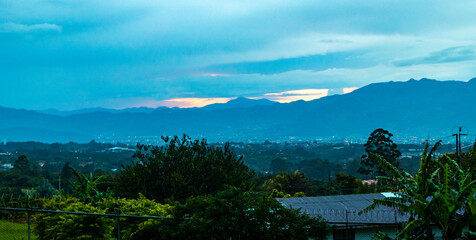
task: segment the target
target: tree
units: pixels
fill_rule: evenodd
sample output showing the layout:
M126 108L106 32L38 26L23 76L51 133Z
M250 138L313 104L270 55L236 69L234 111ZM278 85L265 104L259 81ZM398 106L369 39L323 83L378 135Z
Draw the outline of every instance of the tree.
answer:
M201 196L189 198L185 203L176 205L172 212L177 221L165 221L156 226L151 226L151 234L156 228L161 228L161 236L152 237L149 235L141 236L137 239L265 239L327 239L331 227L321 218L313 218L296 210L286 208L274 199L265 194L261 194L251 191L244 191L235 187L230 187L213 195Z
M63 167L60 173L62 178L66 180L67 179L71 179L73 177L73 173L70 166L70 162L66 162L63 166Z
M370 211L380 205L397 208L402 211L410 214L411 218L404 228L397 236L401 239L433 239L431 224L434 224L442 231L443 239L457 239L462 236L463 230L468 227L472 230L472 222L474 218L474 212L471 207L476 188L476 181L473 177L473 172L463 169L453 160L447 156L436 159L432 157L434 152L441 143L441 140L428 152L428 142L423 153L418 173L414 176L403 170L399 170L390 162L375 154L370 153L370 157L387 173L387 176L382 176L378 178L389 182L397 188L398 192L394 192L395 196L379 199L375 199L373 203L362 212Z
M362 182L354 176L343 173L338 173L334 176L336 176L336 181L337 183L335 188L342 194L349 194L356 193L362 185Z
M196 140L192 141L189 137L184 135L181 139L176 136L172 138L166 137L162 137L165 143L165 146L149 146L138 144L138 150L133 156L139 160L130 165L124 167L121 171L116 183L116 194L124 197L135 198L141 193L148 198L163 202L167 199L171 199L182 201L191 196L194 196L215 193L223 189L225 185L234 186L242 186L246 188L250 187L253 174L243 162L241 157L239 158L232 152L228 143L222 148L209 146L204 138L202 141Z
M300 161L297 165L300 171L304 172L309 178L313 179L326 180L328 179L330 175L333 175L343 170L341 165L340 164L332 163L328 160L314 159L310 160L306 160Z
M269 169L272 173L279 173L284 171L284 172L288 171L289 167L290 164L283 159L281 158L276 158L271 161Z
M265 191L271 191L274 189L288 193L292 195L300 192L309 193L312 189L311 185L306 176L306 175L298 170L294 171L290 171L289 173L285 172L276 175L272 178L265 181L262 187Z
M397 159L401 156L401 152L397 149L397 145L391 140L392 134L386 130L380 128L373 131L369 137L365 145L365 150L367 154L361 157L361 166L358 170L359 173L372 177L384 175L385 171L381 168L374 162L374 158L368 157L372 154L378 155L389 162L394 166L398 168L399 163Z
M23 173L26 173L29 169L30 171L30 164L27 157L28 156L22 155L18 157L16 161L15 159L13 170Z
M37 195L43 198L49 198L53 196L57 193L57 190L52 186L48 180L49 179L42 178L41 184L36 188L36 195Z

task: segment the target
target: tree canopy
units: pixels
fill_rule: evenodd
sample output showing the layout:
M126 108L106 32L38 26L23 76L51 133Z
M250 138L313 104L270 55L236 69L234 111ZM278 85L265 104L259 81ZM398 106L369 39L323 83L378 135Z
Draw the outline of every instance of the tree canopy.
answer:
M372 132L367 141L365 145L365 150L367 154L361 157L361 166L358 170L359 173L372 177L385 175L386 173L379 165L375 163L374 158L368 156L372 154L377 155L385 159L394 166L398 167L399 164L398 159L401 155L401 152L397 149L397 145L391 140L392 134L386 130L379 128Z
M173 211L173 215L178 219L174 222L162 222L161 229L163 229L162 234L167 235L162 239L277 239L326 239L332 228L320 217L314 218L295 210L286 208L272 197L251 191L244 191L235 187L229 187L214 195L200 196L189 198L185 203L176 205ZM143 239L152 237L149 236L143 236ZM190 218L190 220L182 220L185 218Z
M30 170L30 164L28 159L27 156L23 155L20 155L17 160L15 160L13 168L13 170L24 173Z
M363 210L368 211L380 205L391 207L395 207L404 212L408 213L412 216L399 235L399 239L433 239L431 224L433 224L442 231L442 236L444 240L448 239L457 239L461 237L465 229L470 229L465 234L471 239L476 238L476 233L472 231L476 227L474 205L474 197L476 193L476 181L472 172L462 168L452 159L446 156L435 159L433 155L440 143L439 141L430 151L427 144L423 153L419 170L416 175L412 175L402 170L397 169L393 164L378 155L371 153L370 157L389 175L378 178L387 181L396 187L398 191L394 196L374 200L373 204Z
M138 144L138 150L134 155L137 161L123 168L117 180L117 184L116 194L124 197L135 198L141 193L148 198L162 202L171 197L175 200L182 201L191 196L209 194L213 194L223 189L225 185L240 187L250 187L253 174L243 162L241 157L238 157L231 151L228 143L222 147L215 147L209 146L205 140L193 140L189 137L185 135L181 138L175 136L171 138L167 137L163 137L165 144L164 146L149 146Z

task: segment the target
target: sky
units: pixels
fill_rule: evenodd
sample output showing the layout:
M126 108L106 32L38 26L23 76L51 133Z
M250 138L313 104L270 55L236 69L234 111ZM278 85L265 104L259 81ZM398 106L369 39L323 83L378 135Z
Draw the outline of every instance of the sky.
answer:
M88 0L77 1L63 0L1 0L0 8L0 106L40 110L52 108L63 110L99 107L112 108L174 106L191 107L226 101L240 96L257 99L262 98L283 102L314 99L329 95L346 93L371 83L425 78L466 81L476 76L476 1L470 0L453 1L383 0L357 1L353 0L321 1L270 0L248 1L206 0L202 1Z

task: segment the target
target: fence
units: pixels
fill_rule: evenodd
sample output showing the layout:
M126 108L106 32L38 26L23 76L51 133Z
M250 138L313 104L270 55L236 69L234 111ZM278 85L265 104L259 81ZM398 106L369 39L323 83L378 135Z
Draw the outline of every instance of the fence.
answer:
M84 216L88 218L79 220L81 221L78 225L84 223L88 224L88 220L106 219L107 226L98 226L113 229L111 236L116 239L120 239L125 232L130 233L131 226L136 227L140 224L151 219L156 220L171 220L175 218L170 217L160 216L159 211L155 208L160 205L149 200L144 201L136 200L114 199L104 199L95 202L87 199L69 198L63 198L59 197L51 198L43 198L20 195L18 197L8 194L2 194L0 198L0 239L4 240L15 239L37 239L33 227L44 228L48 226L40 226L38 223L39 216L63 216L62 219L73 219L73 216ZM92 234L96 234L99 229L83 227L86 230L85 235ZM77 211L71 211L72 206L83 206L84 208L79 207ZM125 231L123 227L129 228L129 231ZM89 213L87 209L95 211ZM151 209L157 210L147 211ZM43 203L48 202L48 204Z

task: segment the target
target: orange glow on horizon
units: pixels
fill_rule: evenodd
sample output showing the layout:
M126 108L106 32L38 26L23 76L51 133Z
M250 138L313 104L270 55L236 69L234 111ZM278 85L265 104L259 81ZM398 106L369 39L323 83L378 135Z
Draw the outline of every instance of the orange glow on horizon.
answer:
M247 98L256 100L261 99L267 99L271 101L282 103L288 103L301 100L308 101L316 100L317 99L328 96L330 89L301 89L299 90L291 90L282 92L272 93L266 93L261 96L257 97L247 97ZM235 99L237 97L224 97L220 98L176 98L159 101L151 100L141 101L140 106L151 107L158 107L163 106L171 108L175 107L182 108L191 108L198 107L198 108L217 103L226 103L231 100ZM348 88L343 88L342 91L345 94L349 93L359 88L356 87L350 87Z
M350 87L348 88L343 88L343 93L346 94L354 91L358 89L358 87Z
M202 76L215 77L225 76L229 76L231 74L216 73L201 73Z
M173 99L170 99L162 101L161 100L162 106L171 107L188 108L199 107L203 107L207 105L218 103L225 103L235 98L177 98Z
M324 97L328 95L329 89L302 89L300 90L292 90L283 92L275 93L270 93L264 94L264 98L281 103L287 103L300 100L309 101L317 99Z

